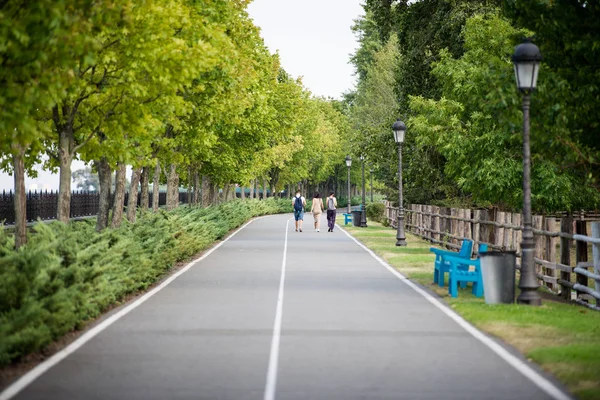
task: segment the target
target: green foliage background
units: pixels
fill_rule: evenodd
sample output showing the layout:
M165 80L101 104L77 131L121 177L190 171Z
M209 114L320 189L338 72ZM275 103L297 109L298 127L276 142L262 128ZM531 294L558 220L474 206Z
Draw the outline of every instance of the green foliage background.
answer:
M360 46L352 58L358 77L357 89L345 97L345 109L355 133L350 139L355 153L365 152L368 159L374 161L376 177L387 184L386 192L391 199L397 198L398 179L396 146L392 138L391 125L398 117L406 123L407 131L403 151L403 186L405 202L473 207L497 207L517 211L522 207L522 130L523 118L521 97L516 88L511 56L515 47L526 37L533 37L543 56L537 87L531 98L532 206L535 212L571 211L581 209L593 210L600 206L600 116L596 111L600 103L600 76L598 66L600 47L600 6L599 2L558 0L425 0L414 2L403 0L366 0L365 15L358 19L354 27Z

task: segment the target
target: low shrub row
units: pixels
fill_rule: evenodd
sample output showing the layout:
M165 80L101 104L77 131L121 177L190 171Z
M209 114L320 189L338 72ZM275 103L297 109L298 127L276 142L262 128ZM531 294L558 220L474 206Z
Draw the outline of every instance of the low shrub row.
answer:
M134 224L126 223L118 229L95 232L95 219L65 225L57 222L36 224L29 233L28 244L14 251L14 236L0 230L0 365L5 365L27 354L40 350L69 331L78 329L129 294L146 288L155 282L176 263L190 258L252 217L292 211L291 201L268 199L264 201L252 200L238 200L207 208L182 207L170 212L146 213Z

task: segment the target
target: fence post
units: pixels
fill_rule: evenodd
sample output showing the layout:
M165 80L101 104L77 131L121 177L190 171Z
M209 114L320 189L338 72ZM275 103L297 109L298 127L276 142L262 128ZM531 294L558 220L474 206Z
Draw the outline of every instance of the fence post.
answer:
M440 217L436 215L433 219L433 230L437 232L441 231L440 230ZM440 215L440 207L436 206L432 206L432 211L436 214ZM439 241L441 240L441 236L440 233L435 233L431 236L435 239Z
M588 261L588 252L587 243L582 241L576 241L576 267L579 263ZM576 234L587 236L587 226L585 220L576 220ZM576 283L587 286L587 282L588 278L585 276L580 274L576 274ZM578 299L582 292L577 291L577 297ZM584 298L580 300L586 301Z
M481 210L473 210L473 218L475 222L473 222L473 234L474 246L478 251L479 247L479 243L481 242L481 235L480 228L481 226L479 222L481 219Z
M433 230L434 228L434 218L431 214L433 213L433 206L428 205L427 208L428 214L429 212L428 219L428 227L427 225L428 230L427 234L430 240L434 238Z
M503 227L495 226L495 245L501 248L502 249L504 249L504 229ZM505 217L506 213L500 211L496 213L496 217L495 221L499 224L504 224Z
M560 262L561 264L570 266L571 264L570 260L571 240L567 238L561 237L560 242ZM561 218L561 222L560 231L564 233L572 234L573 231L572 216L568 215ZM571 300L571 288L567 286L562 286L561 295L564 300ZM560 276L563 281L571 282L571 272L561 271Z
M544 243L545 241L543 236L534 233L535 250L534 257L539 259L543 259L544 255ZM544 226L544 216L534 215L532 218L532 228L535 230L542 230ZM541 275L545 275L544 272L540 265L534 262L536 274L541 273ZM540 284L545 286L545 281L542 280Z
M596 275L600 275L600 244L594 243L593 245L592 252L594 268L594 272ZM591 222L592 233L592 237L596 239L600 239L600 222ZM596 279L595 282L595 291L600 293L600 280ZM596 299L596 305L600 307L600 299Z
M556 263L556 239L550 236L549 235L546 239L545 259L552 263ZM553 217L547 217L546 220L546 230L550 232L556 232L556 219ZM545 267L545 275L552 277L556 277L556 269ZM546 285L552 289L550 290L557 291L557 285L554 283L549 283Z
M473 224L470 220L469 222L465 222L465 235L467 239L474 239L473 234ZM468 219L473 219L473 210L471 209L466 209L465 212L465 218Z
M504 228L504 233L503 246L505 250L510 250L512 247L512 229L508 228ZM507 225L512 225L512 213L510 212L506 212L504 218L504 223Z
M513 237L512 239L513 243L512 250L514 250L518 253L522 252L521 251L520 244L521 246L522 236L522 230L520 229L514 229L513 232ZM519 213L513 213L512 216L512 225L517 227L521 227L521 214Z

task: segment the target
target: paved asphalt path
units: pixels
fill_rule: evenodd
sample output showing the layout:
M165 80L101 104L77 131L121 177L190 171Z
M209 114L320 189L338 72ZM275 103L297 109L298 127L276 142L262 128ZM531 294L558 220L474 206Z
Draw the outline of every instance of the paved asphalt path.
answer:
M256 219L239 231L222 245L141 303L131 305L116 322L98 327L97 334L74 350L69 348L37 378L30 376L10 390L21 389L13 399L232 399L327 399L569 399L556 386L521 363L520 358L479 333L486 340L480 340L449 315L451 311L414 289L411 284L393 273L340 229L328 234L324 217L320 234L311 229L312 217L307 215L304 232L296 234L290 214ZM484 343L490 341L513 361L513 366ZM3 399L11 398L6 390Z

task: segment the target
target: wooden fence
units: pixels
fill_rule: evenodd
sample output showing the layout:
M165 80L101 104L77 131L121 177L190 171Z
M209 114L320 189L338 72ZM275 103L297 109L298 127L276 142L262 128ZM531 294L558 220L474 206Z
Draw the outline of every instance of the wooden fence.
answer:
M580 212L569 215L565 214L541 216L533 215L532 222L535 244L535 254L536 272L541 285L551 292L567 300L571 300L600 311L600 223L591 223L600 220L600 214ZM413 204L405 208L405 222L406 230L422 238L443 246L458 249L463 239L472 239L475 243L474 248L476 253L479 243L486 243L491 250L515 251L520 258L521 252L522 228L522 215L518 213L503 212L496 209L483 210L460 209ZM392 226L396 227L397 209L386 202L386 217Z

